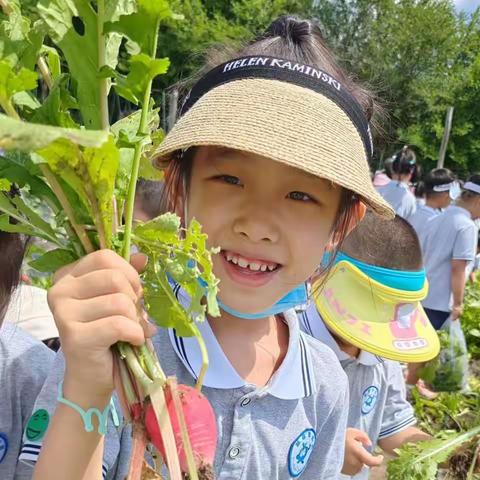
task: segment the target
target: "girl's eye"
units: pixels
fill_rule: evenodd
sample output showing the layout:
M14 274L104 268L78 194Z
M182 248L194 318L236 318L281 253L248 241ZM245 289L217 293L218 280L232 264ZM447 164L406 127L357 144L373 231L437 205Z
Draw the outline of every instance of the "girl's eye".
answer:
M219 175L221 176L217 176L216 179L228 184L233 185L241 185L240 179L237 177L229 175Z
M311 201L315 202L315 199L314 199L309 195L303 192L297 191L293 191L288 194L288 198L297 201L307 202Z

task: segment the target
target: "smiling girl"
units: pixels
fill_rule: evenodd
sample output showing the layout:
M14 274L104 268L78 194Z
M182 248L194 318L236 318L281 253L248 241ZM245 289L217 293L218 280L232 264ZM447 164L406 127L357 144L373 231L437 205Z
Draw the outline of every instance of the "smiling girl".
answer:
M284 16L273 23L265 35L233 57L218 63L195 84L182 108L181 117L157 152L157 167L166 168L166 188L172 208L180 214L186 224L194 217L202 224L210 246L220 246L221 251L214 259L214 271L220 282L221 316L199 325L208 350L211 365L206 374L203 391L215 410L219 434L214 468L217 479L292 479L336 479L341 469L348 406L346 378L331 350L300 332L293 307L306 301L306 283L321 261L325 249L341 241L362 216L366 204L388 218L394 215L371 186L367 161L373 152L368 121L374 106L372 98L340 69L324 44L319 29L313 23ZM97 251L61 272L48 297L60 331L64 351L37 401L37 407L54 413L34 475L36 480L124 478L131 446L128 428L110 428L105 438L97 433L86 433L79 413L63 403L56 406L59 382L63 379L63 397L85 409L95 407L104 410L113 392L111 345L120 340L141 344L147 334L138 322L135 304L141 298L140 257L132 258L132 266L110 251ZM166 374L177 376L179 382L193 385L202 363L195 339L177 337L175 331L159 330L152 339ZM178 299L188 301L183 292L175 288Z

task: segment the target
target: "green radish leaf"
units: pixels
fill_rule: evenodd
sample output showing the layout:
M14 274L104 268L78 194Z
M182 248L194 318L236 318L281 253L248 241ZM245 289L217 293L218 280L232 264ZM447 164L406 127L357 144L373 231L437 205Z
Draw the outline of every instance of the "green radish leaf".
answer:
M71 116L69 111L72 109L78 109L78 105L75 99L70 94L67 87L69 80L68 75L63 74L56 79L52 88L49 94L40 107L35 110L28 120L33 123L49 125L53 125L66 128L78 128L78 126Z
M10 65L15 66L19 65L31 70L34 68L39 50L43 41L44 33L40 22L36 22L31 26L31 20L21 14L20 3L16 0L9 0L8 5L11 11L0 23L0 59L6 60Z
M112 236L113 200L115 180L120 160L120 154L114 143L113 137L110 137L109 141L99 148L86 148L84 152L84 157L86 164L90 182L93 187L94 193L97 200L105 231L105 235L107 246L111 247Z
M119 141L121 134L123 139L127 138L129 143L133 144L137 136L139 128L141 115L141 110L138 110L133 113L121 119L111 126L111 130L117 142ZM156 131L160 122L158 109L150 109L147 118L147 131L151 133Z
M155 37L157 34L157 22L171 18L173 17L167 0L137 0L137 12L130 15L121 15L118 21L105 23L105 32L117 32L123 34L132 42L137 45L141 53L144 53L150 56L152 55L155 42Z
M172 213L167 213L148 222L135 226L132 238L134 242L149 258L149 263L144 274L145 286L144 297L147 310L152 319L161 326L174 327L180 336L190 336L199 334L195 325L195 321L204 321L206 312L214 316L219 315L217 299L218 281L213 274L211 263L211 254L217 250L208 250L206 243L206 235L202 233L198 222L193 219L188 229L182 229L179 217ZM168 283L167 274L172 280L180 285L190 298L190 304L185 308L179 304L172 294L172 290ZM206 305L202 304L205 297L207 301Z
M144 293L145 305L150 316L155 322L159 326L163 328L175 328L178 335L188 337L196 335L196 331L195 326L184 309L178 302L173 293L172 289L164 272L160 271L155 257L150 257L147 267L142 277L144 281Z
M21 109L24 115L31 115L31 112L39 108L41 105L32 92L23 91L14 94L12 98L14 104Z
M40 149L59 139L64 139L70 142L87 147L98 147L105 143L108 139L109 133L105 131L90 131L49 126L29 123L16 120L0 114L0 148L7 150L15 150L27 152Z
M120 158L119 151L114 144L113 137L109 137L108 141L98 148L88 147L83 149L65 139L60 139L40 150L34 156L38 162L46 162L55 174L62 178L74 190L88 210L88 214L94 219L97 213L98 220L103 228L107 245L110 246L112 236L113 196L115 180Z
M161 181L164 176L162 171L154 167L151 162L146 156L142 156L140 160L139 174L137 175L141 178L148 180Z
M129 184L133 160L134 154L134 150L131 148L119 148L120 156L118 169L116 178L115 179L115 195L118 201L125 201L127 195Z
M106 20L112 22L116 21L123 15L129 15L136 12L137 2L136 0L105 0L105 12Z
M54 81L62 74L61 67L61 63L60 56L58 52L55 48L44 45L43 44L40 50L40 54L44 57L49 69L51 76Z
M0 157L0 176L17 185L21 188L28 186L30 194L48 202L53 205L58 209L60 205L55 195L47 184L36 174L31 173L27 167L22 165L17 164L4 157Z
M396 450L398 457L388 462L387 472L389 480L403 480L408 478L410 480L436 480L439 465L447 460L460 446L474 437L480 434L480 427L478 426L464 433L442 431L434 438L430 440L414 443L409 443Z
M68 264L73 262L79 258L73 251L64 249L56 249L47 252L38 258L29 262L29 265L36 270L40 272L48 273L57 271L60 268Z
M8 179L4 178L0 178L0 191L3 192L9 192L11 188L12 184L11 183Z
M100 95L98 84L92 80L97 78L99 68L97 22L101 21L88 0L39 0L38 5L38 12L48 28L49 35L62 51L68 63L71 78L75 79L78 102L86 128L91 129L101 129L100 110ZM107 34L106 39L106 64L112 68L116 67L121 38L118 34Z
M3 105L11 100L12 97L15 93L24 91L31 90L37 87L37 73L22 67L17 73L14 69L7 61L1 59L0 64L0 104Z
M15 197L11 199L4 193L0 193L0 211L4 214L0 218L0 230L11 232L16 232L39 237L58 245L62 246L58 235L47 222L45 222L42 218L26 205L20 197ZM19 223L15 224L10 224L9 217L16 219Z
M118 74L116 76L115 89L119 95L138 105L143 99L147 86L152 79L159 75L165 74L168 70L170 63L169 58L158 59L154 59L145 54L141 53L130 58L130 71L126 77Z

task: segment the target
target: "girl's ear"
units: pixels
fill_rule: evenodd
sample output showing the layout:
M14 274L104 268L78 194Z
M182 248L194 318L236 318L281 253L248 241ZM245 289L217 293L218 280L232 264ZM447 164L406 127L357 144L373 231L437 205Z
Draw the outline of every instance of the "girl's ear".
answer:
M361 201L357 200L354 205L351 209L348 222L344 230L345 237L349 235L354 228L362 221L366 213L367 208L365 204ZM325 249L326 252L333 252L337 249L338 245L344 238L340 238L341 233L333 232L333 233Z

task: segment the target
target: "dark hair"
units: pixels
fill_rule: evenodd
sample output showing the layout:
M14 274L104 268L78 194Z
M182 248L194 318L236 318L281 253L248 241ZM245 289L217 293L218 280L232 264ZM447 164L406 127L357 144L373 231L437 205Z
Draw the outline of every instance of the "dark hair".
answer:
M424 197L425 193L425 183L422 181L418 181L415 187L415 197L420 198L420 199Z
M478 198L479 194L475 192L468 190L463 190L461 196L462 200L466 200L467 201L471 199ZM467 180L467 182L470 182L475 184L479 186L480 188L480 173L475 173L477 174L472 174Z
M18 234L0 231L0 250L1 254L0 283L0 324L1 324L12 294L20 280L20 271L24 255L26 243L25 239Z
M365 263L386 268L405 271L413 271L420 270L423 265L421 247L416 233L412 226L405 220L398 216L391 220L387 220L368 210L364 218L344 241L341 250L346 254Z
M414 173L416 168L416 155L414 151L406 145L402 149L395 154L392 165L392 170L394 174L403 174Z
M140 203L141 208L150 218L154 218L166 212L167 211L165 203L164 190L164 183L161 181L145 180L147 179L140 178L137 183L135 195L136 197L135 201Z
M329 74L340 82L359 103L366 117L374 129L380 125L376 118L381 116L382 110L372 93L358 82L340 66L331 50L327 47L320 28L314 21L301 19L295 16L286 15L278 18L267 28L266 32L240 50L233 50L227 46L210 50L205 67L201 70L200 75L229 60L243 56L252 56L261 55L278 57L297 62L314 66ZM188 187L189 175L194 148L189 150L172 159L165 175L165 194L168 200L168 208L174 211L177 207L177 201L183 189L183 181ZM355 213L355 206L359 200L349 191L344 189L333 230L336 240L340 244L347 233Z
M439 193L445 193L443 192L435 192L434 187L451 183L456 179L455 175L449 169L443 168L437 168L430 171L425 177L424 183L425 185L425 192L428 198L429 196L436 195Z

